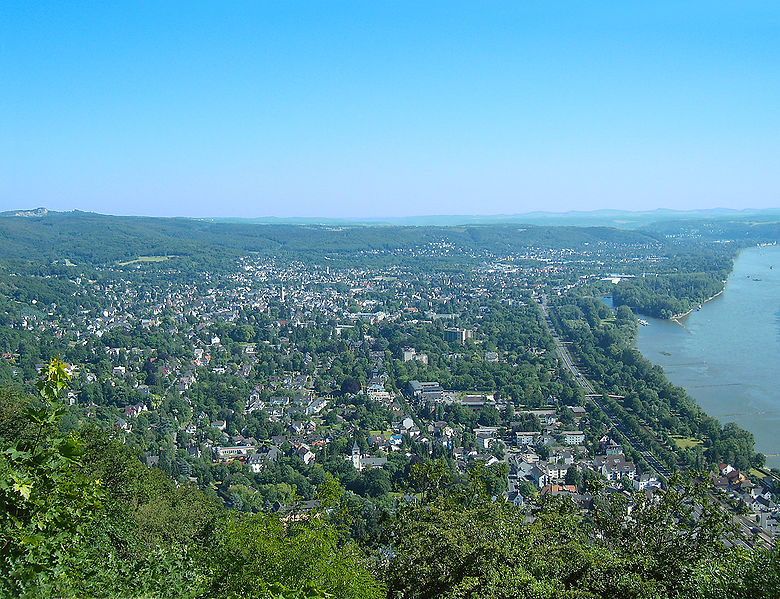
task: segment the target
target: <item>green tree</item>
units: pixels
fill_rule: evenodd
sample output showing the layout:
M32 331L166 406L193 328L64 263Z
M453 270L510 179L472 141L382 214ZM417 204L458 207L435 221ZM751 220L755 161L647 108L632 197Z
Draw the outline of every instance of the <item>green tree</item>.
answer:
M584 486L584 478L582 473L577 466L571 465L567 470L565 478L565 484L569 485L573 485L577 487L577 489L582 490Z
M451 481L451 472L447 464L444 460L438 459L424 462L420 462L412 465L409 473L408 482L410 489L417 493L421 493L424 500L429 501L437 497Z
M227 521L210 553L211 577L203 596L232 598L253 596L273 598L272 590L276 584L283 589L282 597L298 597L288 591L311 594L303 597L331 596L347 599L378 599L384 596L381 587L368 570L367 564L353 543L339 543L339 538L334 528L317 518L292 519L285 523L272 514L232 515Z
M65 363L53 358L46 366L42 378L37 385L40 395L39 400L32 400L6 389L0 397L4 413L18 411L25 421L17 426L18 438L2 438L0 457L0 594L12 596L31 596L56 595L68 582L70 564L84 547L95 519L100 517L104 493L100 481L86 479L78 469L83 452L81 438L75 433L64 435L59 432L59 419L65 410L60 395L70 380ZM2 424L3 433L10 428L6 422Z

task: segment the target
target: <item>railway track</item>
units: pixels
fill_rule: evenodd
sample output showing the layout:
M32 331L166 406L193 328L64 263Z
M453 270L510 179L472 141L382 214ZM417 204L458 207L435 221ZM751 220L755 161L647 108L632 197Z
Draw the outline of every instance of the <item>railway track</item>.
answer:
M538 301L546 325L555 343L557 352L563 365L572 375L575 381L590 395L587 400L594 403L607 417L614 428L620 432L626 439L640 454L649 467L659 475L666 478L672 475L671 471L657 459L634 434L628 428L620 418L616 416L602 400L598 399L598 394L590 382L583 375L573 361L570 353L558 335L553 325L548 312L546 302L546 297L542 296Z

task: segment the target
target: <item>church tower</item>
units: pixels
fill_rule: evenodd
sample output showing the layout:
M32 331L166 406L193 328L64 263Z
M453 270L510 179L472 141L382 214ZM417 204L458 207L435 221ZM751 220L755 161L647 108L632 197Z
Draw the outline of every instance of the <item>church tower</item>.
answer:
M361 458L360 449L356 441L353 445L352 452L352 462L355 469L360 470L361 468Z

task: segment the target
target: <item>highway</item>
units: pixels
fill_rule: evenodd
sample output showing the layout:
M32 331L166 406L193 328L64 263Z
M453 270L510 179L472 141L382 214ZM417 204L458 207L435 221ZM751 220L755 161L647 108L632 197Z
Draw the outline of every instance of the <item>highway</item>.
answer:
M558 355L564 367L571 373L573 377L585 390L589 396L588 401L592 402L601 409L615 429L619 431L640 454L648 465L659 475L668 478L671 474L668 468L662 464L626 426L620 419L615 416L599 397L601 394L596 391L591 384L582 374L574 363L568 350L557 334L548 313L546 296L542 296L538 301L545 323L555 343Z

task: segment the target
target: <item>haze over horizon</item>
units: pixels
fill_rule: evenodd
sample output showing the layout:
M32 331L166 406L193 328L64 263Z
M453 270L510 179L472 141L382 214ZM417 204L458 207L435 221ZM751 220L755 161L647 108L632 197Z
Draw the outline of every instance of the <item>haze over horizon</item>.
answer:
M137 213L119 214L75 209L69 210L51 210L45 206L32 207L20 207L0 212L0 217L44 217L52 213L73 215L78 214L125 218L189 219L207 221L243 222L265 224L331 224L382 225L389 224L403 226L425 225L434 226L510 224L523 223L539 225L557 225L614 226L621 228L632 228L660 220L681 220L711 216L715 218L749 217L758 218L764 221L768 218L776 218L780 211L780 207L756 208L727 208L721 207L688 209L658 208L643 210L601 209L554 211L539 210L514 213L490 213L408 214L393 216L378 215L372 216L330 216L322 214L286 216L267 215L259 216L230 216L208 215L201 216L179 215L152 215Z
M436 215L511 215L538 211L760 208L780 207L780 53L776 41L780 12L773 3L620 4L601 11L575 3L497 3L486 6L459 2L371 4L238 3L230 6L184 3L78 6L46 2L5 4L0 11L0 211L35 207L152 216L385 218Z

